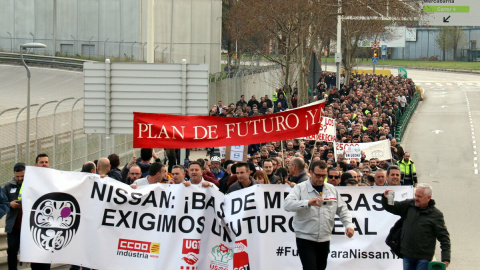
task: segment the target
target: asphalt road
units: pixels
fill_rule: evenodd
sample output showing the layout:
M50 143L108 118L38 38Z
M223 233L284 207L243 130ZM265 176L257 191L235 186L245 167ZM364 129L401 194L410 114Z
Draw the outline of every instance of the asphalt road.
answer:
M480 208L476 207L476 202L480 185L480 177L478 170L477 138L480 134L480 75L440 72L409 70L408 75L425 90L425 99L419 105L409 125L402 143L406 151L411 152L411 159L415 162L419 181L431 184L433 188L433 196L439 209L443 211L447 227L450 233L452 249L452 262L448 270L476 269L480 263L480 257L475 255L480 238L476 231L480 216ZM440 261L440 250L437 245L436 256Z
M46 102L55 100L59 101L65 98L73 97L75 100L63 103L59 106L58 111L70 110L74 101L79 98L83 97L83 91L84 85L83 72L46 68L30 67L31 75L31 104L39 104L39 106ZM0 96L3 97L0 101L0 113L5 110L16 107L21 108L26 107L27 82L26 71L23 66L7 65L0 65L0 79L1 83L0 90ZM16 111L2 115L0 119L0 124L13 122L19 110ZM32 113L34 116L39 107L32 107ZM25 112L23 112L21 119L25 119ZM46 106L55 107L56 103ZM47 107L41 111L48 112ZM53 108L50 108L50 114L53 113Z

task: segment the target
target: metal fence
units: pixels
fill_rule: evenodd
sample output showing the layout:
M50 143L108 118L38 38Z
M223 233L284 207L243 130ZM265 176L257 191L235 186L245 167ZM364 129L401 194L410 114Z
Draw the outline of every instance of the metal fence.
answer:
M30 137L29 144L25 143L26 137L26 113L25 108L10 108L0 112L0 135L2 139L0 150L0 172L3 177L0 182L2 186L13 177L13 165L18 162L25 162L25 146L30 147L30 155L31 165L33 165L36 155L40 153L47 153L50 158L50 167L61 170L79 170L84 162L88 160L94 160L111 153L118 153L121 159L121 164L125 164L131 157L133 144L131 135L112 135L110 139L111 143L110 147L106 147L104 134L84 134L83 129L83 98L75 98L71 97L59 101L54 100L39 104L31 104Z
M397 127L395 132L395 136L396 140L400 143L403 137L411 118L413 115L417 107L420 100L420 92L416 92L413 97L412 100L408 106L398 122Z
M125 41L113 41L108 38L104 40L82 40L76 39L72 34L72 38L67 40L59 39L56 40L56 48L55 52L56 56L71 57L81 57L86 59L101 60L108 58L114 61L140 61L145 62L147 58L147 42ZM29 37L21 38L16 38L9 36L0 36L0 44L4 44L0 47L0 51L13 53L20 52L20 45L29 42L39 42L47 45L47 49L29 49L29 52L34 54L53 55L53 48L52 39L42 39ZM177 54L173 48L172 53L172 63L184 58L188 59L188 63L208 63L207 54L191 54L185 55L178 53ZM154 53L155 62L160 63L168 63L170 58L168 44L155 44Z
M268 95L271 100L274 89L282 85L284 76L282 69L277 66L262 66L258 67L235 69L229 72L221 72L210 75L209 98L210 106L221 100L225 106L231 103L235 103L239 100L241 95L245 95L246 100L249 100L252 95L255 95L259 101L262 96ZM296 72L296 68L292 67L293 72Z

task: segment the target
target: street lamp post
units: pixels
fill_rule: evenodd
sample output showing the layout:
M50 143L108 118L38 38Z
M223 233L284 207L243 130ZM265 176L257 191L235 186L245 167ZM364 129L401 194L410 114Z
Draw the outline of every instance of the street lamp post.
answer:
M32 48L46 48L46 45L41 43L25 43L20 46L21 58L23 66L26 68L27 74L27 82L28 80L27 89L27 103L26 108L27 106L26 127L26 135L25 160L25 164L29 165L29 159L30 137L30 82L31 74L29 69L24 60L23 55L23 49Z

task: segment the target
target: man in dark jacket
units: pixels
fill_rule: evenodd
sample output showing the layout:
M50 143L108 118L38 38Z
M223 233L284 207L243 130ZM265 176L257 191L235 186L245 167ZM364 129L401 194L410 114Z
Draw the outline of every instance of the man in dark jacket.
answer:
M264 160L262 168L267 175L271 184L276 184L279 182L279 178L274 173L274 168L272 159L267 159L265 160Z
M219 181L220 186L219 187L220 192L225 193L228 191L228 184L227 186L228 181L232 174L231 169L231 168L233 165L233 163L231 163L227 165L226 166L225 172L223 176Z
M10 208L10 212L7 214L5 226L5 231L7 234L7 241L8 245L7 252L8 269L17 269L17 255L19 250L20 242L20 234L22 214L22 207L21 203L18 199L19 192L23 183L25 172L25 164L21 163L14 164L14 176L5 186L3 190L4 193L8 198Z
M288 165L288 170L290 174L289 181L298 184L305 181L309 180L309 178L306 174L305 169L305 164L304 160L298 157L294 157L290 162L289 167Z
M284 111L285 110L288 108L288 104L286 99L285 98L284 94L279 94L278 100L274 103L274 105L276 108L278 103L282 104L281 105L281 107Z
M432 189L430 185L426 184L418 184L415 193L415 198L393 203L395 205L389 205L387 201L387 196L389 189L386 190L382 199L382 205L385 210L393 214L402 216L404 220L403 222L401 244L401 253L403 257L404 270L416 269L417 270L427 270L429 262L431 261L435 253L436 239L440 242L441 254L441 260L448 266L450 262L450 255L451 251L449 234L444 221L443 213L435 207L435 202L431 199L432 195Z
M234 183L229 187L227 193L231 193L235 191L255 185L259 184L257 181L250 178L250 174L252 169L250 165L249 164L244 162L241 162L236 164L235 175L236 173L238 181Z
M121 170L117 167L120 165L120 158L117 154L113 153L109 155L108 158L109 159L111 168L109 172L107 173L108 177L115 179L121 182L124 182L123 178L121 174Z

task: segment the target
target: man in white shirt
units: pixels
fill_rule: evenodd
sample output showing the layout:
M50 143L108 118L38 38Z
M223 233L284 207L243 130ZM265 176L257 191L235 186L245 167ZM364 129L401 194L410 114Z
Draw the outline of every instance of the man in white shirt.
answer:
M156 162L151 164L149 169L149 173L146 178L141 178L137 180L131 185L129 185L133 188L137 188L138 186L145 185L153 184L162 182L163 178L165 178L167 173L167 169L163 164Z
M174 165L172 169L172 179L169 180L169 184L184 184L186 187L191 185L191 183L185 179L186 173L184 166L180 165Z
M195 161L191 161L189 164L189 168L188 170L190 178L191 185L195 185L207 188L207 187L211 187L217 189L215 190L219 190L217 186L203 179L202 174L203 168L201 164L199 162Z

